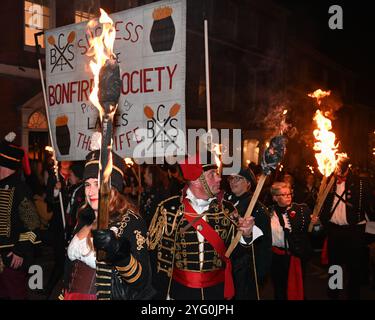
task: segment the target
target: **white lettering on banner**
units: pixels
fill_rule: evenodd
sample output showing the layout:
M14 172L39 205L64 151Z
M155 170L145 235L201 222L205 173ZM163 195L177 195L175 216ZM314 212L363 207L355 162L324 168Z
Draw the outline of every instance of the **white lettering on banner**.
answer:
M114 49L120 68L120 76L122 80L121 93L114 121L113 149L122 157L133 157L134 148L142 142L139 130L146 130L153 140L154 147L150 147L153 157L169 156L168 152L176 152L180 155L185 149L182 137L178 132L186 133L185 106L186 34L186 0L166 0L112 14L116 34ZM88 99L93 87L93 75L89 66L90 59L88 55L90 39L101 34L103 27L99 24L88 29L87 23L83 22L46 31L46 87L51 129L58 160L84 160L89 150L92 133L101 129L97 110ZM177 142L181 148L168 148L169 145L173 145Z

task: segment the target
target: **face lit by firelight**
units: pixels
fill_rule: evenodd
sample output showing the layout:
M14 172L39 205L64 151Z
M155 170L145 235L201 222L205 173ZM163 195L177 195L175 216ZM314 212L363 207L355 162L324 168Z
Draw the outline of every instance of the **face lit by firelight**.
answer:
M205 172L204 173L205 178L209 187L211 191L214 195L218 194L220 191L220 186L221 178L219 174L217 169L212 169Z
M98 179L94 178L90 178L86 180L85 181L85 192L86 198L88 203L94 211L98 210L99 190L98 183Z

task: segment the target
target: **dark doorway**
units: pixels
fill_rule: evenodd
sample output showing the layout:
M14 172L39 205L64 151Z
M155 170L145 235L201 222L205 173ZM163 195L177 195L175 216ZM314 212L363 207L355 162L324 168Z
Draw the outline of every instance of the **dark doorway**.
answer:
M43 162L44 162L45 158L45 147L50 144L49 143L48 132L29 132L29 159L32 160L37 160Z

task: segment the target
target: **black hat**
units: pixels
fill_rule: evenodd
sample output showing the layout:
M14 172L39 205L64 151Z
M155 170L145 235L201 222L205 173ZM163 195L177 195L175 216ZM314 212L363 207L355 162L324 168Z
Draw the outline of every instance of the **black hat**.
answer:
M124 173L126 168L124 159L123 159L118 155L112 151L112 165L111 182L111 186L115 187L118 191L122 192L124 185ZM94 150L89 153L86 157L86 161L85 166L83 177L84 180L91 178L98 178L99 174L99 168L100 150Z
M251 183L251 187L253 188L255 187L257 183L255 175L251 169L249 168L241 168L240 172L236 174L233 175L238 176L240 176L244 178L249 182Z
M73 163L70 167L70 169L74 174L77 178L82 179L83 177L83 176L85 165L84 161L75 161L77 162L73 162Z
M4 140L0 142L0 166L1 166L14 170L16 170L22 167L22 162L24 155L24 151L21 147L14 144L13 142L15 138L16 134L14 132L10 132L5 138Z

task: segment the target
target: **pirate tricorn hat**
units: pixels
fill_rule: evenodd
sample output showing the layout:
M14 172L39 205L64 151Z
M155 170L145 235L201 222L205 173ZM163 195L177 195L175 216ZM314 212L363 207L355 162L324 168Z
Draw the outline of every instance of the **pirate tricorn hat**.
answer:
M100 143L101 133L94 133L92 137L90 147L92 151L87 154L83 178L85 180L90 178L94 178L98 179L99 175L100 147ZM119 155L112 151L112 163L111 182L111 186L115 187L119 192L123 192L124 182L124 173L126 169L125 162Z

